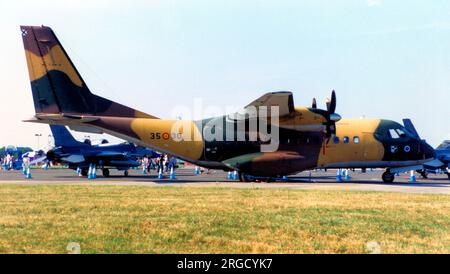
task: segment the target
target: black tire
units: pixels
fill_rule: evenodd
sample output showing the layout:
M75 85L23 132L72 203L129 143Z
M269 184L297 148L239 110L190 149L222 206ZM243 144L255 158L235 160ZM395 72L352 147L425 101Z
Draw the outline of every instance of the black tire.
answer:
M124 176L127 177L129 176L129 171L127 170L124 171Z
M447 173L447 175L450 181L450 173Z
M416 170L416 172L420 174L422 178L427 179L428 179L428 176L429 174L427 170Z
M393 183L395 179L395 174L392 173L388 171L384 172L382 176L383 182L388 183Z
M83 177L87 177L88 175L88 169L83 169L81 170L81 174Z
M109 177L110 176L110 172L109 169L105 168L103 170L102 168L102 173L103 177Z
M247 174L243 173L239 173L239 178L240 182L251 182L251 181L248 176Z

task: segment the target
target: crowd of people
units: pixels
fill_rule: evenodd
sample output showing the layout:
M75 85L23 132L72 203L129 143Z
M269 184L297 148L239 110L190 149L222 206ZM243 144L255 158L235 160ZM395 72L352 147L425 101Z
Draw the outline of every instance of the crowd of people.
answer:
M138 160L143 168L144 169L148 172L153 169L154 170L158 171L162 169L162 172L168 173L173 168L174 170L177 166L176 163L176 159L174 156L166 154L161 154L161 156L156 158L151 158L147 155L143 157L144 158Z
M0 162L3 168L8 169L14 168L13 167L13 165L15 161L15 156L8 153L7 155L2 158L0 157Z

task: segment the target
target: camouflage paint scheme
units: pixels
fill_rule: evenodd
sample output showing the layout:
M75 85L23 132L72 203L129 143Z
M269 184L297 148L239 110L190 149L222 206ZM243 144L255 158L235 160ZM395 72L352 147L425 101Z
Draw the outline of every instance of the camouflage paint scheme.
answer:
M291 92L269 93L257 100L258 104L277 105L275 97L287 103L279 103L282 114L279 119L280 145L277 151L268 153L261 152L261 142L213 141L208 143L203 136L202 127L213 119L223 119L223 123L235 123L224 117L211 118L200 121L183 121L193 137L200 136L192 141L176 141L171 133L173 126L181 121L162 119L111 101L91 93L52 30L48 27L21 26L36 114L33 122L89 127L158 151L172 154L201 166L226 170L237 170L242 173L260 176L279 176L292 174L305 170L323 167L345 167L352 168L405 166L420 163L434 156L432 148L420 140L408 134L399 139L392 139L388 134L389 129L401 129L407 132L400 124L385 120L352 120L344 119L337 123L336 135L341 141L335 144L335 139L327 141L324 134L324 126L327 122L326 111L314 108L294 107ZM344 136L349 138L349 143L343 143ZM397 147L397 151L392 151L393 146ZM227 126L222 129L225 135ZM181 127L178 133L184 134Z

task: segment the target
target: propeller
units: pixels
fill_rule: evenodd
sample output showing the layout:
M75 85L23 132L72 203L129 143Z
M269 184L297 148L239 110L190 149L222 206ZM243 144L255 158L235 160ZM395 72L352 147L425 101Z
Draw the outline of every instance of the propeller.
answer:
M325 122L326 128L326 133L327 143L328 143L331 137L336 135L336 122L340 121L341 120L341 116L339 114L335 113L337 102L336 93L333 89L331 97L331 100L327 98L326 103L327 110L325 116L327 120L326 124Z

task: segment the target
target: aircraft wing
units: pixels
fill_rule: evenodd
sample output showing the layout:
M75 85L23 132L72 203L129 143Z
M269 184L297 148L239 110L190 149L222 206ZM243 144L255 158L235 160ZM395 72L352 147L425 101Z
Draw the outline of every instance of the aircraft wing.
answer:
M94 157L123 157L126 155L122 152L114 151L102 151L102 152L91 155L89 156Z
M83 155L73 154L71 155L69 155L66 157L61 158L61 160L62 160L69 163L80 163L85 161L85 159Z
M268 107L269 115L270 117L270 106L279 106L279 116L285 116L295 112L292 92L270 92L272 93L267 93L261 97L257 99L245 107L245 109L249 109L251 107L256 107L258 110L258 107L264 106Z

